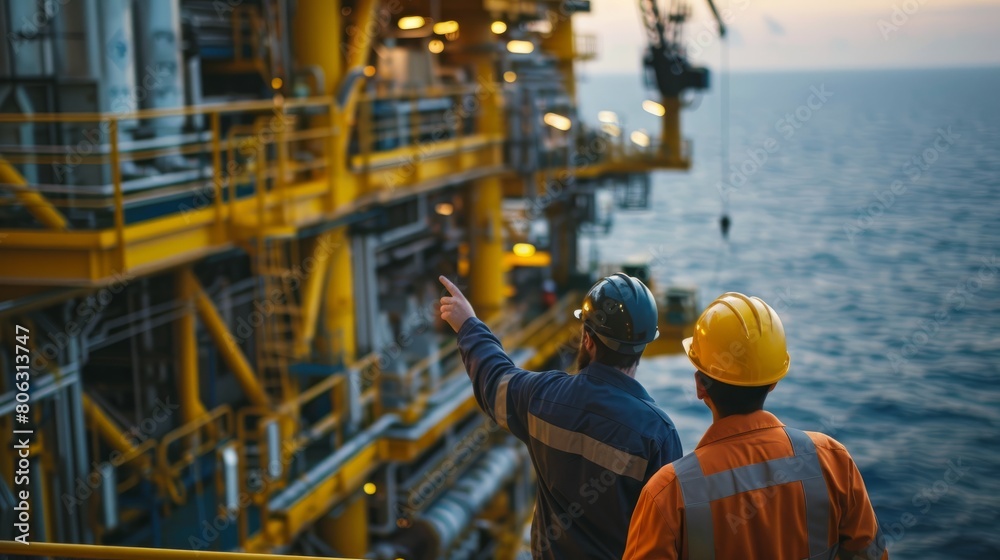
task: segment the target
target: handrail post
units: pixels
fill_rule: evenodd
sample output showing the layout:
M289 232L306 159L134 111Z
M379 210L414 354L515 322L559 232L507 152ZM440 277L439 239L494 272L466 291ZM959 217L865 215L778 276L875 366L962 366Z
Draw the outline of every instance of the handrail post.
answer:
M336 193L335 195L336 184L341 174L340 157L340 153L337 148L338 144L338 140L337 136L341 133L340 120L340 112L337 110L336 99L331 99L328 112L328 131L327 154L328 196L328 211L332 212L336 207Z
M464 134L464 130L465 122L462 113L464 105L465 96L467 92L463 90L458 93L456 101L454 105L455 124L454 137L453 141L455 148L455 170L462 170L463 166L462 149L462 141Z
M288 199L286 189L287 160L288 148L287 129L288 125L286 109L283 101L281 101L276 111L279 119L277 124L278 128L276 149L278 161L277 162L277 176L275 185L279 200L281 213L281 219L282 225L286 224L288 220L287 212L288 208Z
M363 171L362 178L363 192L368 193L370 189L370 178L372 143L372 116L374 99L370 96L366 96L360 100L361 106L361 116L359 129L359 141L362 158Z
M418 103L417 90L411 92L409 123L409 139L413 169L413 174L410 183L415 184L419 182L422 173L420 173L423 161L423 157L420 151L421 138L420 131L420 119L418 107Z
M211 115L213 170L213 183L214 201L213 205L215 212L215 232L216 242L221 242L223 237L223 225L222 184L223 178L221 148L221 120L219 111L215 110Z
M258 140L255 166L256 178L256 196L258 219L257 227L259 232L263 231L265 224L265 202L267 177L266 170L266 147L263 142Z
M124 204L121 180L120 155L119 148L119 123L117 118L112 118L110 122L110 138L111 148L110 161L114 194L114 220L116 232L117 248L120 271L124 273L127 268L124 234Z

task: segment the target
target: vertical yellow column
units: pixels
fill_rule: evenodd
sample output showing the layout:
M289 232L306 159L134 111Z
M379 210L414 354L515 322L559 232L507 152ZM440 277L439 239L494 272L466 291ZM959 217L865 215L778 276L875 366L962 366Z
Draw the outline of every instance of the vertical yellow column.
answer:
M181 316L176 320L174 334L178 359L176 363L178 370L177 374L178 392L180 397L182 417L185 423L193 421L201 415L203 408L200 400L199 391L198 364L196 330L194 303L194 287L187 280L185 269L175 274L175 284L177 288L177 296L183 307Z
M559 21L554 22L551 34L542 41L541 45L543 49L555 55L557 66L563 76L563 83L571 100L576 101L576 86L574 66L575 46L575 39L572 20L568 15L560 14ZM566 10L561 6L565 3L560 3L557 9Z
M351 257L351 249L346 227L340 227L331 231L328 238L318 241L326 244L326 250L330 251L327 263L329 270L327 275L326 296L324 304L326 330L331 335L332 354L341 353L346 364L354 360L356 351L355 340L355 315L353 281L353 271Z
M342 75L342 63L345 54L341 46L341 2L337 0L298 0L292 25L293 29L291 34L294 42L296 64L303 66L316 66L323 71L325 83L321 95L332 94Z
M676 161L681 159L682 155L682 142L680 120L680 109L681 111L680 99L676 97L667 97L662 99L662 103L665 109L665 113L662 120L661 141L661 149L663 154L671 161Z
M502 224L502 185L499 177L491 176L477 181L472 185L470 194L472 214L470 220L471 254L470 273L470 300L479 315L485 318L500 310L503 303L503 247Z
M338 554L345 557L358 558L363 558L368 554L369 538L367 525L368 513L364 496L359 496L352 502L345 506L340 514L335 517L329 514L319 519L316 524L319 530L317 534L324 535L325 539Z

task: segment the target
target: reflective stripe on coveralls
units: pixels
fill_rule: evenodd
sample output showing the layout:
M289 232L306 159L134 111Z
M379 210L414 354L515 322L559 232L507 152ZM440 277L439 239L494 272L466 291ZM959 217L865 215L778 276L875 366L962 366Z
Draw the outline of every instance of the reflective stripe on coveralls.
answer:
M494 408L494 416L498 425L509 430L507 420L507 394L508 384L513 374L505 374L500 380L496 393Z
M680 483L686 514L686 538L690 560L713 560L715 536L712 521L711 502L741 493L801 481L805 497L806 523L810 559L831 558L837 553L838 546L828 547L830 505L829 495L814 443L806 433L786 426L785 431L791 443L794 455L787 457L739 467L705 476L695 453L691 453L673 463L676 476Z

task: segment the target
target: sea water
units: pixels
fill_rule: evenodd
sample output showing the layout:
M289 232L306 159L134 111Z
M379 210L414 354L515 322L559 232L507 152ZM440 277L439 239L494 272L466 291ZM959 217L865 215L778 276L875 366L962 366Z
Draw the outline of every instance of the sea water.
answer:
M611 234L594 239L601 261L612 262L624 255L648 257L658 283L697 286L702 307L723 291L738 291L763 298L780 313L788 338L792 369L767 400L767 407L790 426L827 433L848 447L861 471L894 558L997 558L1000 546L1000 262L1000 69L956 69L948 70L735 74L730 77L729 166L723 169L721 153L720 76L713 75L712 89L683 113L684 134L694 142L691 172L655 173L651 208L643 211L618 211ZM692 368L682 355L644 359L637 376L677 424L686 451L692 450L712 420L709 411L694 397ZM588 75L579 87L582 118L595 123L598 110L616 110L629 130L645 128L655 139L660 123L640 108L643 99L657 97L643 89L639 76ZM722 240L718 220L725 208L733 222L728 242Z

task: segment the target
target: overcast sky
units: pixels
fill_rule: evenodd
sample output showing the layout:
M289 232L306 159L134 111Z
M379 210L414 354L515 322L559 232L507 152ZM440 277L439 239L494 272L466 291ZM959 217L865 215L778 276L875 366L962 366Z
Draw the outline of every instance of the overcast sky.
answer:
M1000 0L716 0L720 10L730 9L730 61L733 70L777 70L842 68L905 68L1000 65ZM587 73L638 72L646 39L635 0L592 0L592 13L574 17L576 33L592 33L598 36L598 60L583 63ZM688 24L685 41L696 64L717 67L720 60L719 39L711 34L715 29L707 0L690 0L694 12ZM660 0L661 9L670 1Z

